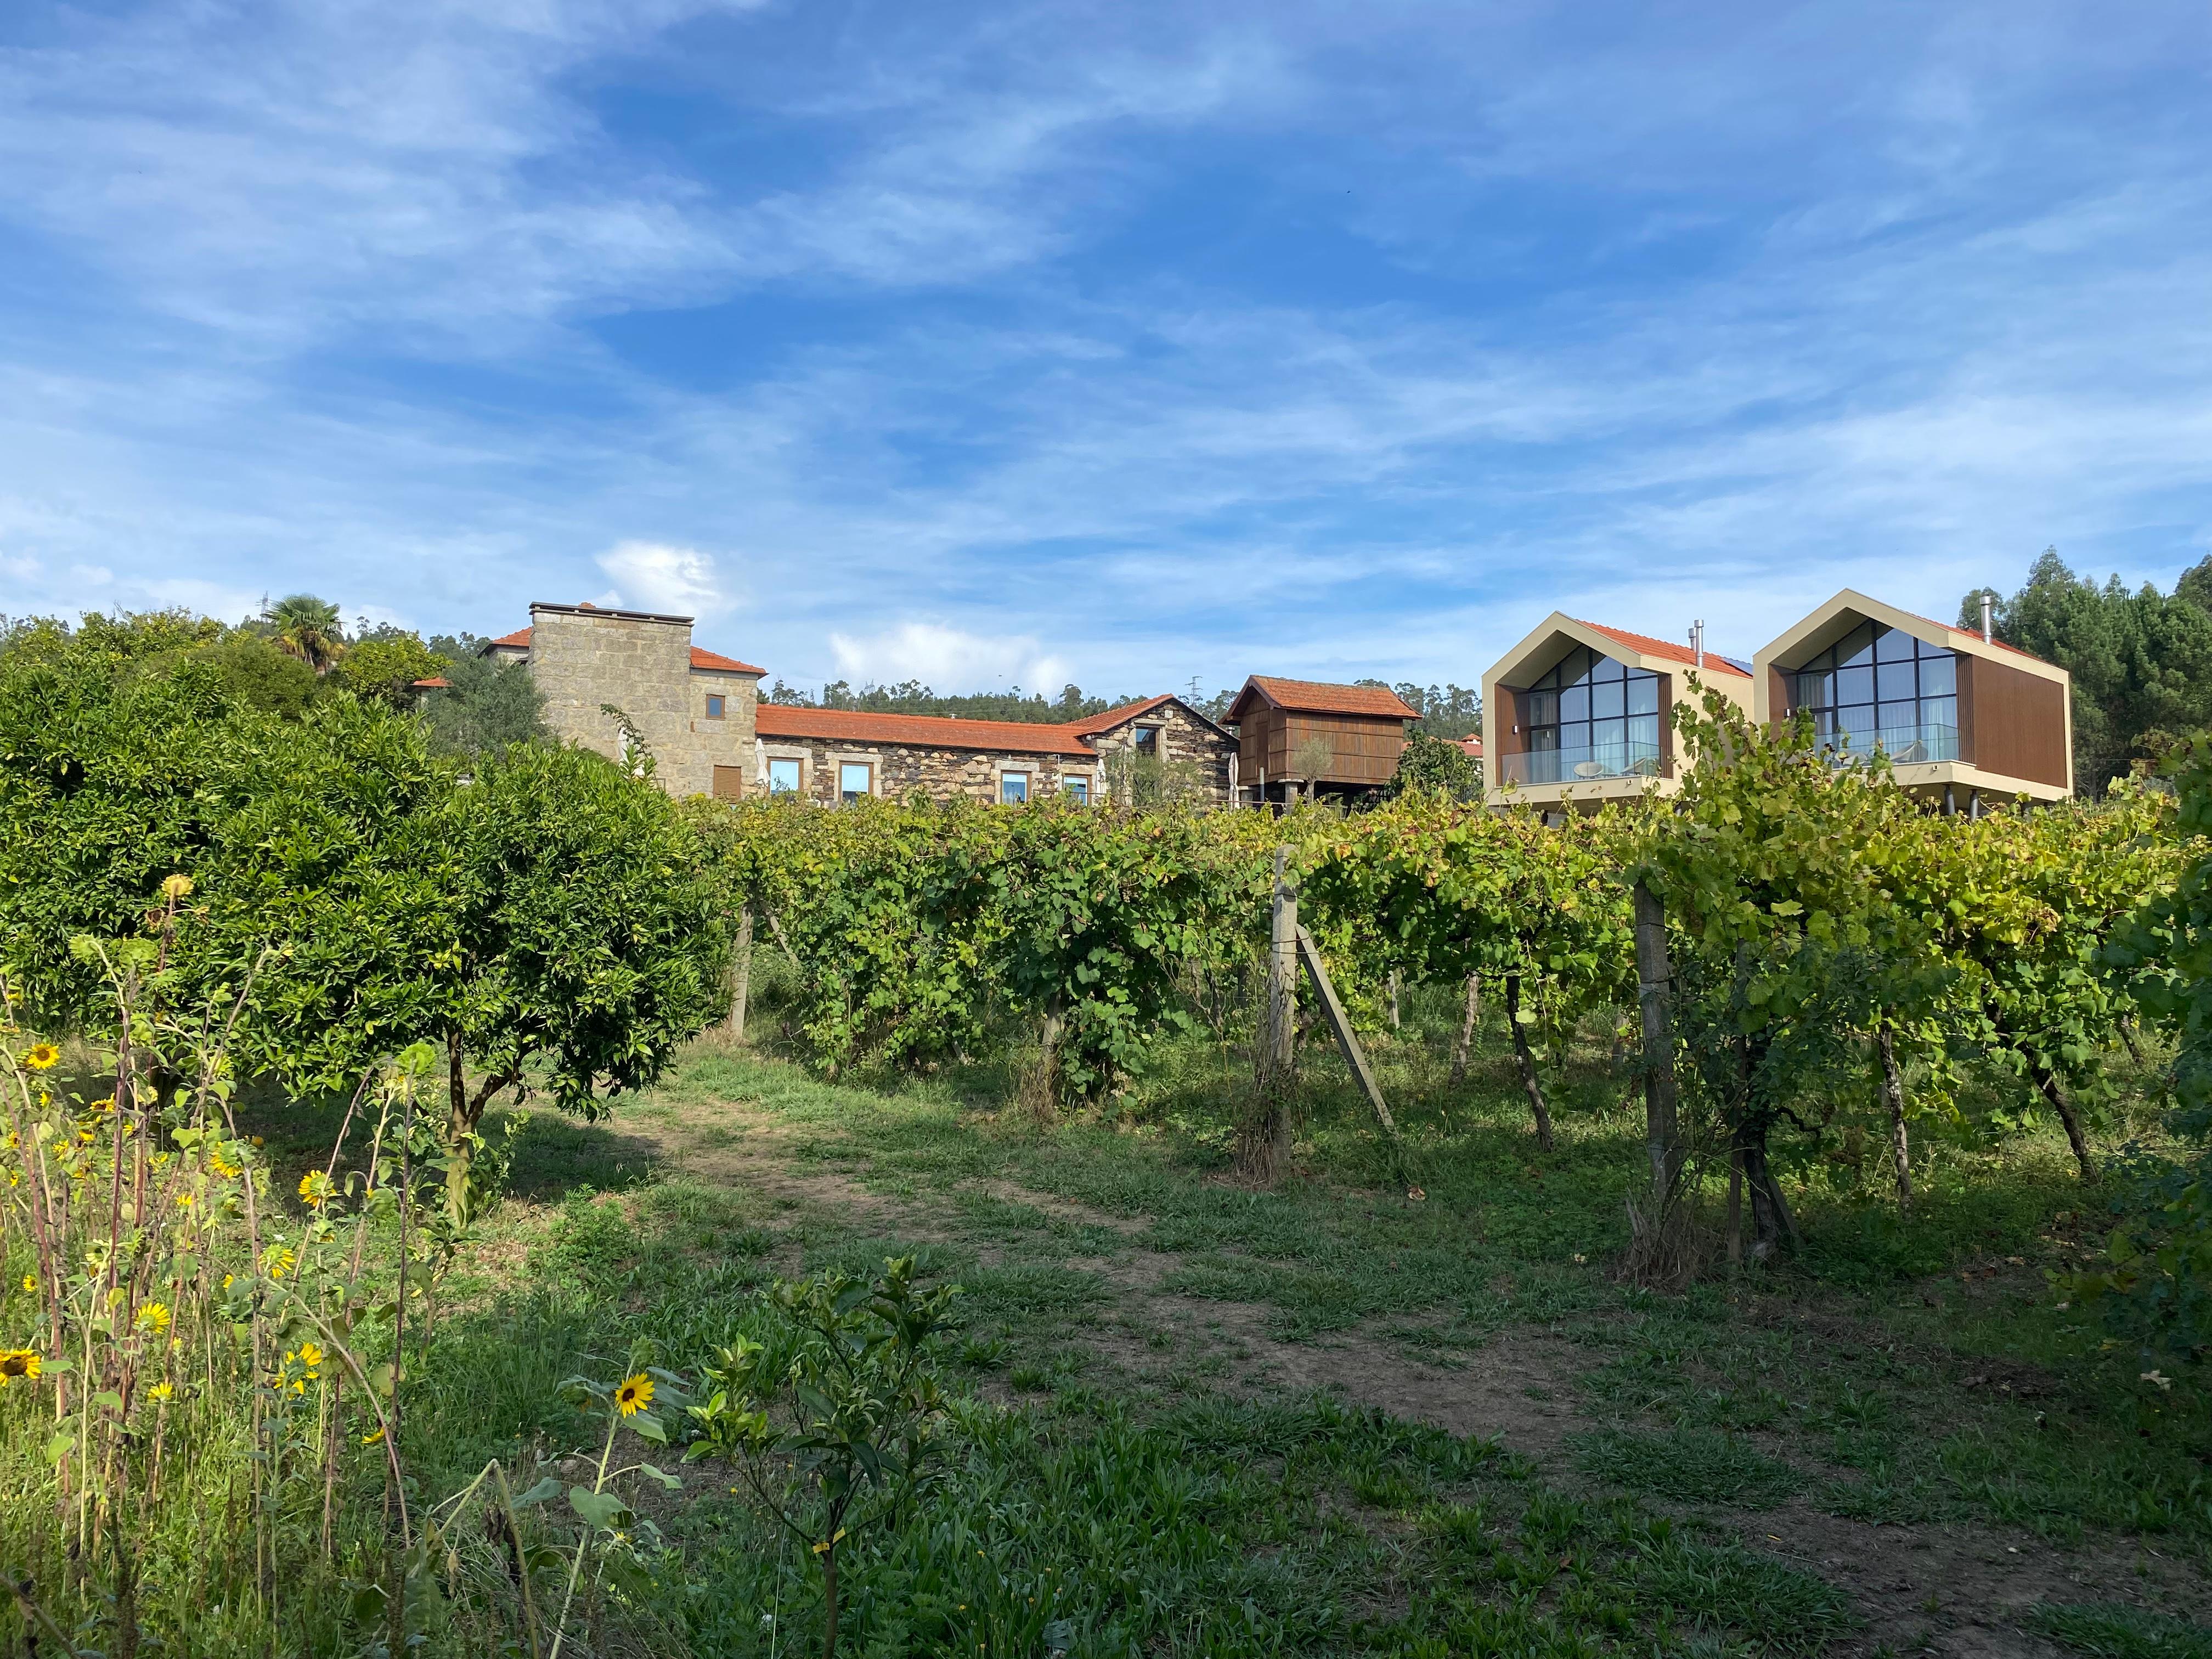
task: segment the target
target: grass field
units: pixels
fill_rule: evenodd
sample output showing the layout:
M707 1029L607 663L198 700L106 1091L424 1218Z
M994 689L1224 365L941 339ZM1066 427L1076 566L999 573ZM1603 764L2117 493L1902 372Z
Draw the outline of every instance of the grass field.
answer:
M2109 1200L2082 1188L2057 1135L1922 1127L1912 1214L1899 1216L1885 1167L1845 1139L1789 1176L1807 1246L1794 1260L1737 1275L1715 1262L1686 1295L1665 1297L1617 1282L1628 1184L1642 1164L1641 1112L1598 1041L1553 1080L1558 1149L1538 1152L1502 1032L1492 1030L1462 1084L1447 1073L1456 1008L1419 994L1374 1057L1405 1129L1408 1193L1333 1053L1303 1060L1295 1175L1267 1193L1231 1178L1229 1121L1247 1066L1237 1050L1194 1036L1104 1109L1041 1128L1018 1104L1021 1061L825 1082L781 1054L772 986L746 1044L702 1039L661 1085L594 1125L544 1112L517 1119L507 1194L462 1250L405 1391L404 1456L416 1512L466 1491L495 1459L523 1486L587 1479L602 1424L562 1395L563 1378L696 1369L739 1334L764 1331L763 1287L828 1266L866 1273L896 1254L963 1288L943 1364L952 1410L935 1481L896 1524L849 1547L842 1652L874 1655L1699 1654L2212 1656L2212 1416L2194 1379L2172 1380L2063 1305L2051 1278L2093 1258ZM806 1550L767 1524L730 1469L704 1463L672 1492L641 1475L621 1483L640 1520L621 1571L588 1574L567 1655L766 1656L820 1650L821 1579ZM239 1534L240 1429L207 1405L203 1468L139 1511L140 1616L162 1650L210 1655L377 1653L379 1451L349 1449L347 1522L329 1563L244 1600L220 1540ZM432 1566L409 1612L423 1654L530 1654L495 1549L480 1544ZM276 1195L328 1158L339 1110L270 1099L248 1109L276 1161ZM29 1490L52 1426L22 1389L0 1396L0 1476ZM0 1506L0 1557L37 1557L44 1595L70 1574L36 1536L46 1511ZM558 1588L571 1529L557 1503L531 1512L541 1585ZM2107 1139L2156 1131L2148 1073L2125 1084ZM111 1646L95 1580L72 1628L81 1653ZM290 1519L287 1559L316 1562L314 1495ZM670 1455L623 1434L617 1463Z
M539 1114L520 1133L510 1194L461 1267L405 1435L423 1493L455 1491L493 1455L562 1469L593 1434L555 1388L572 1370L613 1376L645 1362L685 1371L750 1318L757 1291L777 1275L909 1253L965 1290L947 1374L957 1396L946 1465L929 1499L849 1566L845 1651L877 1654L1950 1654L2212 1655L2212 1425L2201 1395L2142 1378L2142 1362L2057 1305L2045 1275L2086 1259L2101 1224L2056 1138L1925 1146L1915 1214L1900 1222L1881 1171L1831 1160L1791 1186L1809 1243L1801 1261L1664 1297L1615 1283L1626 1184L1639 1166L1641 1121L1594 1052L1560 1091L1559 1150L1539 1156L1498 1033L1460 1089L1445 1080L1451 1008L1416 1006L1407 1032L1376 1047L1425 1200L1396 1188L1334 1058L1307 1066L1299 1178L1265 1194L1229 1179L1225 1104L1244 1074L1237 1056L1197 1041L1106 1113L1042 1131L1018 1112L1006 1066L826 1085L776 1054L772 1011L757 1018L751 1048L702 1041L665 1085L593 1127ZM605 1650L763 1656L819 1644L817 1577L710 1468L677 1494L638 1493L669 1549L598 1630ZM271 1141L318 1157L333 1125L298 1108L264 1115Z

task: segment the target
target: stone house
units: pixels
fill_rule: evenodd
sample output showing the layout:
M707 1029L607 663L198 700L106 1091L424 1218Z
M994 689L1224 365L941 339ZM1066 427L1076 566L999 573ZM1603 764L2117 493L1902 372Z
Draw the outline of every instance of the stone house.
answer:
M489 642L486 653L528 664L544 702L544 721L555 736L619 759L625 739L611 707L625 714L655 757L656 775L670 793L738 799L786 792L828 806L865 794L898 799L919 790L939 800L963 797L1012 803L1066 793L1085 801L1110 799L1153 766L1216 805L1236 800L1237 739L1178 696L1159 695L1075 722L1059 724L987 721L762 703L757 692L764 670L691 644L692 618L580 605L532 604L531 626Z

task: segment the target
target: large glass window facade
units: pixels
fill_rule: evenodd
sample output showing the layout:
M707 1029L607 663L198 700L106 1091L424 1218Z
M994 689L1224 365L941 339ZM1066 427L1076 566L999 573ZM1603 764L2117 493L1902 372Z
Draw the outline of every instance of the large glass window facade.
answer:
M1510 774L1522 774L1513 781L1531 784L1565 783L1613 777L1658 775L1662 766L1659 676L1578 647L1522 694L1523 727L1528 741L1526 755L1508 757Z
M1836 750L1863 755L1879 746L1899 763L1958 758L1955 653L1897 629L1867 621L1794 673L1793 709L1810 712L1817 735Z

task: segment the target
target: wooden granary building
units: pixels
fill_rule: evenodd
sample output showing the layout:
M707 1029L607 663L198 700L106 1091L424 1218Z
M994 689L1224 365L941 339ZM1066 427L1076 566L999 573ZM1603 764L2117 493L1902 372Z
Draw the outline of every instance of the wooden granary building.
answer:
M1350 799L1377 792L1392 780L1405 745L1407 724L1418 714L1388 687L1328 684L1255 675L1248 679L1224 720L1237 732L1237 793L1241 803L1285 802L1301 797Z

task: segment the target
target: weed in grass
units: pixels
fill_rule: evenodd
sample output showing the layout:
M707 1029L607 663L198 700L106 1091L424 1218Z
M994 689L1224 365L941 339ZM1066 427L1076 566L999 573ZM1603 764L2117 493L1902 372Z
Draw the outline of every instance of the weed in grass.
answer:
M1705 1430L1683 1430L1656 1434L1613 1430L1577 1438L1577 1464L1585 1473L1612 1484L1674 1501L1732 1504L1749 1508L1770 1508L1795 1493L1804 1484L1799 1472L1734 1437Z

